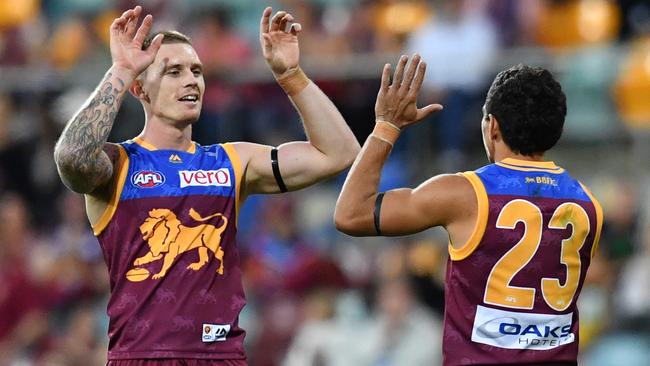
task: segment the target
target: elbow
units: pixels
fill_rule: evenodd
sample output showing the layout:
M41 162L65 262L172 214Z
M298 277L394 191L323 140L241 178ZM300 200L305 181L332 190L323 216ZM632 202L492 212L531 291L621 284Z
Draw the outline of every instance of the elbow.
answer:
M344 233L347 233L348 229L348 227L346 218L337 207L335 210L334 217L334 224L337 230Z
M351 214L345 212L337 207L334 214L334 223L337 230L348 235L353 236L364 236L368 235L361 227L358 218Z
M75 159L68 154L62 153L60 149L55 149L54 155L54 159L57 171L62 181L67 188L76 193L85 194L93 192L93 187L89 184L88 173L80 171L80 170L77 164L75 164Z
M361 148L361 147L356 139L355 138L353 142L350 146L346 155L346 161L347 167L351 166L356 159L360 152Z
M341 150L342 151L341 155L338 160L340 164L338 168L339 172L349 168L353 164L357 157L359 153L361 148L358 142L354 139L353 143L349 144L346 148Z
M55 148L53 156L56 167L58 172L61 177L65 174L63 173L73 171L74 169L73 159L71 158L70 154L66 154L58 145Z

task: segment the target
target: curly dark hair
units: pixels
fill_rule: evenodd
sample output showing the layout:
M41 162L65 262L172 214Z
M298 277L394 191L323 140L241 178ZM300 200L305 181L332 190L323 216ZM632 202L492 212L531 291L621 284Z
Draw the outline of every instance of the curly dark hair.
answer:
M501 133L505 142L513 152L529 156L538 153L542 153L553 147L561 136L567 110L566 103L566 97L559 84L548 70L519 64L501 72L497 75L488 92L485 105L486 116L491 113L498 120Z

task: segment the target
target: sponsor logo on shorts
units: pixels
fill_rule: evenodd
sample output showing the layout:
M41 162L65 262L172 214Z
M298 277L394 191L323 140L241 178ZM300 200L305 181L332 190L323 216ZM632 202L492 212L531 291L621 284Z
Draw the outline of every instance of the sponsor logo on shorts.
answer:
M140 188L151 188L156 187L162 185L165 181L165 176L161 173L157 171L151 170L142 170L137 172L132 175L131 180L132 184Z
M231 326L228 324L223 325L217 324L203 324L202 341L208 343L218 341L225 341L226 337L230 330Z
M572 313L558 315L511 312L485 307L478 305L472 333L472 341L501 348L543 350L551 349L574 342L575 336L572 332Z
M189 171L185 170L179 171L180 187L182 188L190 186L232 186L231 180L230 171L226 168L222 168L217 170L201 170Z

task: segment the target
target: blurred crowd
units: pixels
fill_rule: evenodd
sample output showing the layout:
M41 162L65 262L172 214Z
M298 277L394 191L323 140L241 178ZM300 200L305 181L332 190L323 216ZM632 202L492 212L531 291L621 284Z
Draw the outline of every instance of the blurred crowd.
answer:
M264 65L258 46L259 17L264 5L290 11L304 27L300 38L303 69L334 100L360 141L364 141L374 123L374 104L381 67L403 53L420 53L429 66L420 103L441 102L445 111L404 132L385 168L381 189L414 185L436 173L474 169L486 163L478 129L484 96L496 72L515 63L526 63L551 69L563 85L569 105L564 137L550 157L590 185L604 206L605 220L599 252L590 269L580 300L582 362L586 365L647 365L650 358L650 145L650 3L645 0L313 0L309 1L197 0L0 0L0 285L0 365L104 365L106 354L108 276L103 256L85 216L83 198L64 189L52 160L53 146L63 126L84 101L109 66L108 27L114 17L137 3L154 15L154 29L177 29L189 35L205 67L207 86L201 120L194 126L194 139L200 143L243 140L275 145L304 136L297 114ZM271 197L251 196L240 214L238 235L248 304L241 315L251 365L436 365L440 363L441 321L444 308L443 279L447 257L445 232L434 230L409 238L355 239L335 232L331 214L343 177L303 191ZM119 114L109 140L121 141L139 134L145 119L138 101L128 97Z

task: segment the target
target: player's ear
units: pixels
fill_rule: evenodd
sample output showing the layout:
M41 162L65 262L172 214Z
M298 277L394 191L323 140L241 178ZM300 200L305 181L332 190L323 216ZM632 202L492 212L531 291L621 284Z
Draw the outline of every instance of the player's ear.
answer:
M149 100L148 96L143 87L143 84L141 79L140 78L136 78L131 85L129 89L129 91L135 98L149 102Z
M492 140L496 140L501 138L501 134L498 120L497 119L493 114L488 114L488 120L489 118L488 127L488 131L489 135Z

